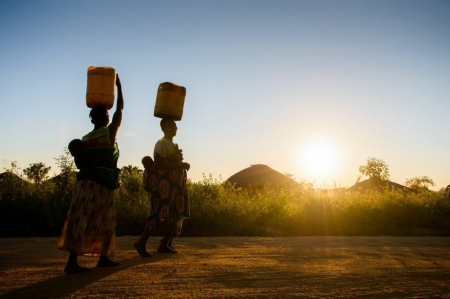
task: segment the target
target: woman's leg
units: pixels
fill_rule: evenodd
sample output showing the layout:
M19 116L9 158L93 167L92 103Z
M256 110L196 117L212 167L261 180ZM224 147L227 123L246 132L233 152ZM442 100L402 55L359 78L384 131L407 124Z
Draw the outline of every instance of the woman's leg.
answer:
M174 249L172 246L173 236L172 234L169 240L167 245L169 246L167 247Z
M157 251L157 252L162 253L178 253L177 251L173 249L169 246L169 241L171 244L171 241L173 238L172 232L166 232Z
M146 250L145 246L147 242L150 235L147 226L146 226L140 238L134 244L134 246L140 256L146 258L151 257L151 253L150 255Z
M173 237L172 235L168 242L167 246L171 248L172 249L176 249L172 247L172 243ZM161 244L163 241L163 239L161 239L160 242Z
M66 265L64 269L64 272L67 274L72 274L86 272L91 270L88 268L79 266L77 259L78 255L74 252L70 252L68 260Z

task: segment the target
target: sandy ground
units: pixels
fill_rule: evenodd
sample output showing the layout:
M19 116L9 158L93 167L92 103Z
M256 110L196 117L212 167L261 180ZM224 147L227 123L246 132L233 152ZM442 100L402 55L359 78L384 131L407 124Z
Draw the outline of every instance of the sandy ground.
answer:
M56 249L56 238L0 238L0 298L301 298L450 298L450 238L436 237L284 237L266 238L253 237L177 238L174 243L179 255L154 253L150 259L139 258L132 245L136 237L117 237L117 251L114 259L122 264L114 268L95 268L97 257L80 257L79 261L82 266L93 267L92 271L80 274L66 275L62 272L67 256L66 252ZM159 238L150 238L148 250L156 248Z

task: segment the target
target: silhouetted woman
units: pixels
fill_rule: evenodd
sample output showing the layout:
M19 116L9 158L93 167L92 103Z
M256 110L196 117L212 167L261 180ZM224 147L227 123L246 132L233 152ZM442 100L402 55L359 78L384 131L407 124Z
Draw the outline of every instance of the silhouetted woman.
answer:
M177 144L172 141L177 132L177 127L174 119L163 118L160 123L161 128L165 136L158 140L154 149L154 163L152 163L151 158L147 156L143 158L143 164L146 169L144 173L144 187L150 196L151 208L147 224L142 235L134 245L138 253L143 257L150 257L151 255L146 251L145 246L150 235L156 234L164 236L157 250L160 253L178 253L172 246L172 241L174 236L178 236L181 231L183 219L188 219L190 216L190 207L186 183L187 177L186 171L190 168L189 164L183 161L182 153Z
M124 104L120 80L117 74L116 80L117 92L118 92L116 110L110 124L108 110L101 106L92 108L89 115L94 126L94 130L86 134L81 140L73 140L69 145L69 150L74 157L76 166L80 170L77 174L77 183L67 218L58 243L58 248L69 251L70 255L64 270L68 274L88 271L89 269L78 265L77 257L81 255L100 256L97 267L105 267L118 266L119 264L110 260L109 257L114 255L115 249L116 216L115 205L115 191L118 187L119 173L117 166L119 151L116 139L122 120L122 113Z

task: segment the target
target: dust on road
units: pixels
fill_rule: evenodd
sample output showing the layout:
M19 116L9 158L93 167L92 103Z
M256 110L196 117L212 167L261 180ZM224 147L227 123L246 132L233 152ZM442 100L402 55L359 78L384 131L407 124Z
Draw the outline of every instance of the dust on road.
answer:
M137 237L118 237L115 260L122 264L117 268L95 268L97 257L80 257L79 262L82 266L93 267L91 272L66 276L62 271L69 254L56 248L57 238L0 238L0 298L200 298L416 298L450 298L450 238L443 237L249 237L179 238L173 241L179 255L154 253L160 238L150 238L147 248L154 256L147 259L139 258L132 245Z

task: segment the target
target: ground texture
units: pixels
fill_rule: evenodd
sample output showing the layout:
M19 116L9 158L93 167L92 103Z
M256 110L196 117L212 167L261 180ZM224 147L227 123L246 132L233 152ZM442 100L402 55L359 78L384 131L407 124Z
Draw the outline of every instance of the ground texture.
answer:
M79 261L82 266L93 267L92 271L80 274L66 275L62 272L68 253L56 249L57 238L0 238L0 298L243 298L450 298L450 238L438 237L247 237L179 238L173 242L179 254L155 253L159 238L151 238L147 247L153 256L147 259L139 258L132 245L136 237L118 237L115 260L122 264L117 268L96 268L97 257L80 257Z

